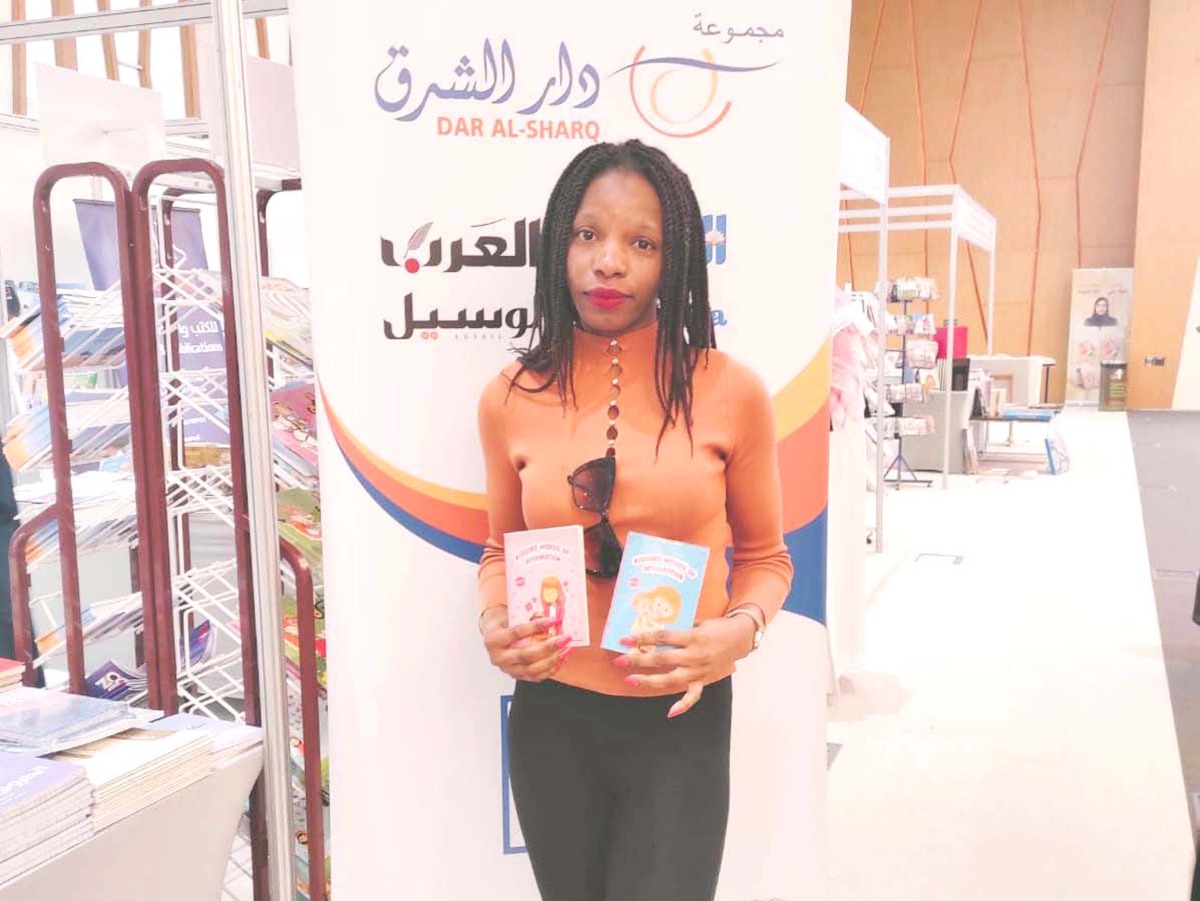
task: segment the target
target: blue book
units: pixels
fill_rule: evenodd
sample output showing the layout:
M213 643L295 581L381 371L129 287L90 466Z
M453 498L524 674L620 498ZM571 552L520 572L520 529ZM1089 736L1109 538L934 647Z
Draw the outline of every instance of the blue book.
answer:
M710 551L708 547L694 545L631 532L627 539L601 647L624 654L630 650L620 643L622 638L661 630L684 631L693 626Z
M86 783L86 775L81 767L58 761L0 752L0 822L8 822L47 803L78 785Z

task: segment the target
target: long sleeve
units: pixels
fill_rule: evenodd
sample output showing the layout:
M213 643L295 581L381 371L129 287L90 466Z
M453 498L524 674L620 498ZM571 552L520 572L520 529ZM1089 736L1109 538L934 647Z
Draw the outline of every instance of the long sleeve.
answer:
M486 487L489 531L478 574L478 595L481 610L495 606L506 606L507 593L504 534L525 529L522 512L521 480L509 454L506 424L509 380L501 374L489 384L481 396L478 409L478 427L486 468Z
M789 591L793 575L793 565L783 539L781 486L773 410L769 393L760 379L749 369L730 360L727 369L728 413L733 431L733 441L726 469L726 509L733 540L733 563L731 572L730 609L748 603L756 604L770 620L780 611Z

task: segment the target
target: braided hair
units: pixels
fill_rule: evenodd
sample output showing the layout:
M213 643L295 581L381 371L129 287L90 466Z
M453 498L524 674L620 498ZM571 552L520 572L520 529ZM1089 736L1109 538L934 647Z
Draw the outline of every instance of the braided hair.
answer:
M688 177L664 152L634 139L620 144L599 143L586 148L568 164L551 193L542 224L541 253L537 269L530 345L517 356L520 368L512 383L515 387L522 375L530 371L542 380L539 385L521 389L535 394L556 388L564 405L574 402L574 329L579 321L567 280L567 254L574 232L574 220L586 190L597 177L612 170L627 170L646 177L658 195L662 212L662 256L655 365L657 396L665 414L658 440L682 417L691 438L694 369L703 350L716 347L709 304L704 231L698 202Z

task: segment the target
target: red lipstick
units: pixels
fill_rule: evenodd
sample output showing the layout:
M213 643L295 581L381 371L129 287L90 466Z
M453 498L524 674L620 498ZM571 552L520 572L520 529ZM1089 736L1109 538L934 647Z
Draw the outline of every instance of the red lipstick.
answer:
M586 292L586 296L593 305L604 310L613 310L629 299L630 295L616 290L601 287L597 287Z

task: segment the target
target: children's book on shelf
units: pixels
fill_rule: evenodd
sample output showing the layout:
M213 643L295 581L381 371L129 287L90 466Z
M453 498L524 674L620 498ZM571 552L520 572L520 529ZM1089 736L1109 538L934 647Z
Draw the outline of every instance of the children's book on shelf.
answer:
M630 650L620 643L623 638L663 630L680 632L693 626L710 552L707 547L632 532L628 535L601 647L624 654Z
M314 571L314 579L319 580L317 576L321 569L322 553L321 509L319 496L312 490L296 488L283 491L277 495L277 519L280 536L288 541L303 553Z
M509 625L513 626L543 618L562 619L561 634L571 637L570 647L586 646L590 643L583 529L580 525L509 533L505 535L505 547ZM558 628L554 628L548 633L550 637L559 636Z
M301 662L301 648L297 602L295 595L289 593L282 598L283 636L283 647L289 670L299 679ZM323 591L317 588L314 592L315 660L318 683L321 688L327 687L327 659L326 648Z

